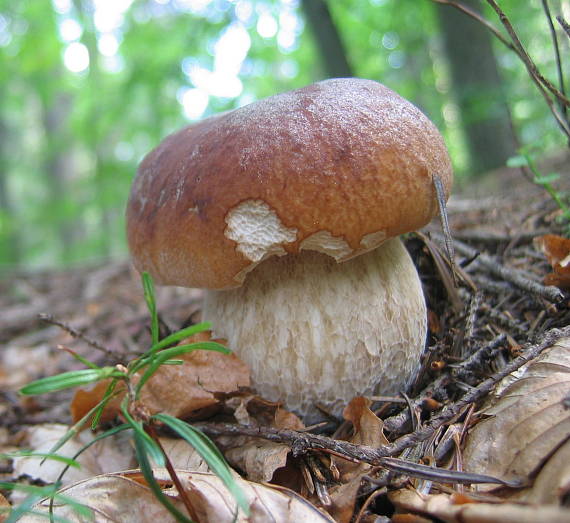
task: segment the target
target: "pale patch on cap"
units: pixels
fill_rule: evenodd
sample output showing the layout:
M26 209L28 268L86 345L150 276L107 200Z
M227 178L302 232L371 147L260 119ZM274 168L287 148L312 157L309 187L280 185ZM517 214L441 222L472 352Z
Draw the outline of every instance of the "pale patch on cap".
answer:
M223 235L237 243L236 249L248 259L254 262L259 262L263 259L273 255L281 256L287 254L282 244L291 243L296 240L298 230L294 228L287 228L281 221L274 210L265 202L261 200L248 200L239 204L228 212L225 219L227 226Z
M300 246L300 250L310 250L320 252L334 258L337 262L342 260L353 253L353 249L349 245L343 237L334 236L328 231L322 230L311 235L301 242Z

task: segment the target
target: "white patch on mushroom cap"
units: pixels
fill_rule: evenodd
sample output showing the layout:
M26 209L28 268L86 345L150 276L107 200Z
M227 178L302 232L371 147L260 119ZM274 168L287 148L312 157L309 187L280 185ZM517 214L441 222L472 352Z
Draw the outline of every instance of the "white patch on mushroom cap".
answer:
M338 262L351 255L354 252L347 242L343 238L333 236L329 231L323 230L324 231L319 231L311 235L301 242L300 246L300 250L310 250L320 252L330 256Z
M384 242L388 238L385 232L380 230L373 233L370 233L362 237L360 244L361 247L366 250L370 250L375 248Z
M248 200L241 203L229 211L225 219L227 226L224 232L225 236L237 243L237 250L251 261L256 262L273 255L283 256L286 252L282 244L294 242L297 236L297 229L284 226L274 210L265 202L261 200Z

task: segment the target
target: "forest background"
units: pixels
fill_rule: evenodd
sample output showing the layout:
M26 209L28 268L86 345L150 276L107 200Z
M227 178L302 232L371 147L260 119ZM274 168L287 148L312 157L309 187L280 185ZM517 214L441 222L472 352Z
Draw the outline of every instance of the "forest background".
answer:
M19 270L58 268L127 257L123 215L130 184L142 157L167 134L193 121L329 77L354 76L378 80L415 103L435 122L446 138L460 185L473 176L501 167L523 146L539 157L560 152L566 145L548 109L518 57L478 23L449 6L424 0L163 0L0 0L0 276ZM557 66L543 0L500 0L499 4L509 17L535 63L547 77L556 82ZM485 1L465 0L461 3L480 11L499 28L500 23ZM553 13L570 20L570 1L554 0L548 3ZM563 55L568 53L568 38L559 38Z

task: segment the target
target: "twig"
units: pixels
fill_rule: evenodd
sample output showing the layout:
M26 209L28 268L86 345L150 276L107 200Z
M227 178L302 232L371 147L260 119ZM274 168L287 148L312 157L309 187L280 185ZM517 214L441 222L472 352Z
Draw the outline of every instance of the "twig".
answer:
M564 299L564 295L561 290L553 286L545 286L526 277L522 273L516 269L507 267L501 264L494 258L484 253L479 252L465 243L455 240L455 248L462 254L470 258L478 256L471 266L482 265L492 274L499 278L507 281L513 284L520 289L541 297L553 303L561 303ZM438 233L432 233L432 237L438 237L439 241L444 241Z
M559 23L569 38L570 38L570 24L567 23L563 17L559 15L556 18Z
M527 339L532 336L529 327L529 326L506 315L504 311L500 311L484 303L481 308L482 312L495 324L501 327L508 329L511 335L516 336L523 336Z
M509 19L496 2L495 0L487 0L487 2L495 11L509 35L518 55L523 62L531 78L537 86L545 99L552 113L563 132L570 138L570 127L564 118L559 114L554 105L552 100L548 94L548 90L561 104L570 105L570 100L546 78L542 75L526 51L516 32L512 26Z
M560 51L557 34L555 29L550 10L547 0L542 0L542 4L549 27L554 49L557 68L558 80L559 88L562 94L566 96L563 71L561 62ZM567 107L564 103L560 102L560 109L567 121Z
M96 340L77 330L68 324L56 319L51 314L41 314L37 315L40 319L50 324L55 325L67 332L73 337L84 341L92 347L102 352L114 360L118 357L114 352L104 346Z
M424 426L409 434L401 437L391 444L373 448L368 446L358 445L324 436L284 429L277 429L269 427L255 427L230 424L200 423L195 425L210 436L235 435L244 435L287 444L291 447L293 456L300 456L311 450L331 451L344 456L377 466L383 466L383 458L398 455L404 450L417 444L427 439L440 427L454 418L467 406L480 400L488 394L500 380L507 376L538 356L543 351L561 339L570 336L570 325L560 329L553 329L544 334L539 343L529 346L524 350L522 355L513 360L497 373L471 389L459 400L438 415L429 420Z
M437 416L425 423L423 427L412 433L401 437L391 445L387 455L393 456L405 449L430 437L433 431L455 417L465 406L478 401L488 394L495 386L501 380L541 354L546 349L550 347L561 339L570 336L570 325L560 329L552 329L544 334L539 342L526 348L521 355L510 362L502 369L469 391L459 400Z
M492 24L481 15L458 2L451 0L431 0L437 3L453 7L463 12L476 20L488 29L508 48L517 54L525 66L531 79L540 91L556 121L565 135L570 139L570 127L565 119L558 112L553 101L550 96L549 92L562 104L570 107L570 100L546 78L542 75L526 51L508 18L494 0L486 0L496 12L501 22L507 31L512 41L510 41Z
M507 48L518 54L516 47L491 23L485 18L477 12L458 2L453 0L432 0L436 3L453 7L466 14L480 23L493 33L495 37L501 41Z
M452 368L452 372L455 378L464 381L472 374L474 370L482 367L485 361L491 360L495 354L499 351L507 339L506 334L500 334L489 343L481 347L459 365L449 366Z
M471 358L478 358L474 355L481 353L481 359L487 353L493 350L494 347L499 345L506 339L506 335L499 335L489 343L479 348L474 353L468 360L450 366L450 371L444 372L419 393L417 397L412 400L412 405L416 407L420 406L426 398L433 397L436 392L441 390L449 385L453 380L453 375L465 375L463 368L471 366ZM386 431L393 433L402 433L404 428L408 423L410 419L410 413L409 409L404 409L398 414L384 420L384 427Z

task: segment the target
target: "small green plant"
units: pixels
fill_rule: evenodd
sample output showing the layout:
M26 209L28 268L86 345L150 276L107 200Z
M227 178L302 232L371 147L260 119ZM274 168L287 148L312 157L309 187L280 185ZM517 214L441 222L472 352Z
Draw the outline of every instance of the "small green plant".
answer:
M154 476L150 460L161 467L166 467L173 482L181 494L182 501L186 504L183 488L158 439L158 427L167 426L196 450L212 470L222 481L235 498L237 505L245 514L249 514L249 506L245 496L233 478L230 468L217 448L207 436L190 424L164 413L150 414L140 400L140 393L145 384L162 365L176 365L184 363L176 357L197 350L209 350L229 354L229 350L221 344L211 341L175 345L191 335L211 329L209 323L201 323L178 331L160 340L159 325L153 284L150 275L143 273L142 278L145 299L150 313L151 323L151 348L125 365L100 367L75 353L71 354L88 368L44 378L28 384L19 391L25 395L37 395L102 381L110 380L103 399L72 427L65 434L43 458L63 459L56 454L60 448L91 421L91 429L97 429L104 408L110 400L118 394L117 387L122 382L126 391L120 409L125 423L100 434L84 447L68 462L59 479L63 477L69 466L76 466L76 458L94 443L126 429L132 433L137 458L142 474L156 497L178 521L187 522L192 521L187 515L183 514L168 500ZM72 501L57 494L58 480L56 484L43 489L36 487L30 490L25 502L13 510L6 521L10 523L17 520L23 513L30 511L35 501L42 497L50 498L50 516L53 521L57 520L53 513L53 503L55 499L68 503ZM85 507L80 506L76 509L86 511Z

